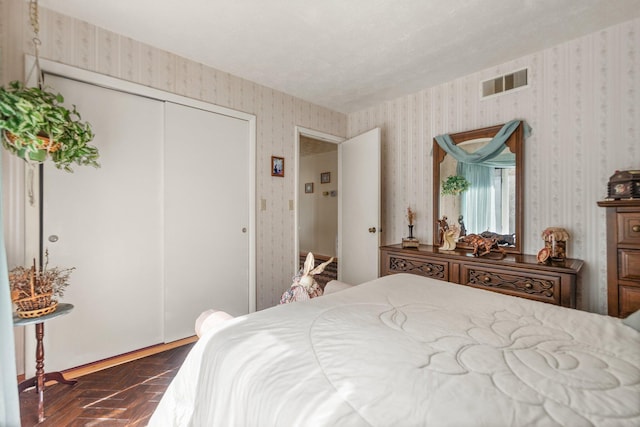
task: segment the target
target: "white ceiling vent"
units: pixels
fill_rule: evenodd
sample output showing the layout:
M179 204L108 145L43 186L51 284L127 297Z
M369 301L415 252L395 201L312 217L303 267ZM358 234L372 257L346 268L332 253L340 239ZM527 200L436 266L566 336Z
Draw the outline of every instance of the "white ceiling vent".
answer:
M527 86L528 84L528 69L523 69L511 73L481 82L482 98L484 98Z

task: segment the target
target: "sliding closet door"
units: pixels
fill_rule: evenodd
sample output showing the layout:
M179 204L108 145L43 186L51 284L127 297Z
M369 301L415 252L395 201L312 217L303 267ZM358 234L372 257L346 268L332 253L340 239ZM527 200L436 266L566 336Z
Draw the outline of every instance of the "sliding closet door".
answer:
M249 122L211 112L167 102L165 122L165 255L164 259L165 283L165 340L170 341L193 335L195 320L201 312L211 308L224 311L235 316L249 313L249 223L250 187Z
M64 94L67 105L76 104L84 119L91 123L96 135L93 143L99 148L101 168L76 167L74 173L59 171L49 163L44 166L43 209L44 245L49 250L51 266L76 267L63 300L76 306L70 314L47 322L45 326L46 370L51 371L73 367L162 342L163 286L162 246L163 242L162 214L163 102L48 75L45 83ZM34 338L29 334L26 338L30 345Z

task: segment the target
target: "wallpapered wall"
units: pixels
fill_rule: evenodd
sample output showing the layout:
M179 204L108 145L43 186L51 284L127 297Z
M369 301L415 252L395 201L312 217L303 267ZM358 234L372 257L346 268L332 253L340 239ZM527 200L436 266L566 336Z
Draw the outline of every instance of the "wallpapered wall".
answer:
M569 257L585 260L579 292L579 308L606 313L605 211L595 203L605 197L608 178L617 170L640 169L640 20L636 19L513 61L348 115L348 137L354 136L375 126L382 127L383 165L383 243L397 243L407 232L405 213L407 205L417 210L417 237L430 243L432 238L432 160L430 153L433 137L440 134L462 131L502 123L515 118L526 120L534 130L525 143L525 252L535 254L544 245L539 234L548 226L566 227L572 236L568 245ZM529 67L529 88L484 100L480 100L480 81Z
M398 242L406 232L405 207L412 206L418 212L416 234L423 241L431 241L431 142L434 135L502 123L514 118L524 119L533 127L533 135L526 141L525 222L525 251L534 254L542 245L539 233L547 226L564 226L570 231L569 256L584 259L579 307L606 313L605 212L595 204L605 195L607 179L617 169L640 168L640 151L638 137L640 78L640 20L634 20L516 60L346 116L51 11L41 8L42 57L254 114L257 118L257 199L267 199L267 210L257 212L257 277L259 309L274 305L290 281L293 265L294 212L287 208L295 190L293 183L294 125L342 136L353 136L379 125L383 131L383 243ZM4 82L23 77L23 53L32 53L27 3L19 0L0 0L0 45L2 62L0 80ZM529 66L529 88L486 100L479 100L479 81ZM20 253L19 193L5 189L5 206L10 206L8 248ZM270 155L284 156L288 160L285 178L271 178L269 168ZM20 165L13 159L4 159L5 182L21 183Z
M167 52L41 7L40 12L40 37L42 41L41 56L47 59L89 70L253 114L257 116L257 171L256 200L267 199L267 210L257 212L257 308L262 309L276 304L284 290L290 286L291 278L295 273L294 234L294 211L289 210L289 200L294 200L294 149L296 125L344 137L346 132L346 115L332 111L215 69L202 65ZM32 32L28 19L28 3L20 0L0 0L2 46L2 82L23 78L23 55L33 53L31 42ZM270 160L272 155L285 157L285 178L270 177Z

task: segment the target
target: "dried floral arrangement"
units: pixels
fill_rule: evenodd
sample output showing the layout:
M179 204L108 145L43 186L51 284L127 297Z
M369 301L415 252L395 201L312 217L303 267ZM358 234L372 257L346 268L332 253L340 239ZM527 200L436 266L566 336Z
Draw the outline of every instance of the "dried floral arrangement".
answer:
M412 207L408 207L407 210L407 217L409 224L409 225L413 225L413 222L415 218L415 212L410 208Z
M70 268L48 267L49 257L48 251L45 251L45 263L42 269L37 269L35 263L35 258L33 265L29 267L20 266L16 267L9 272L9 281L12 301L18 306L18 313L42 310L58 303L52 297L62 297L66 288L69 284L69 278L75 267Z

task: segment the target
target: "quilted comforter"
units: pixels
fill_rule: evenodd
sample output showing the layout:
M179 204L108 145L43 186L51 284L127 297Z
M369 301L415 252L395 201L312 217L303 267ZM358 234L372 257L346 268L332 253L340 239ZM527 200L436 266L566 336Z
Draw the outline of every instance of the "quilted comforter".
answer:
M378 279L344 291L303 302L279 306L225 322L204 335L193 348L155 411L149 426L591 426L640 426L640 333L615 318L574 310L411 275L399 274Z

